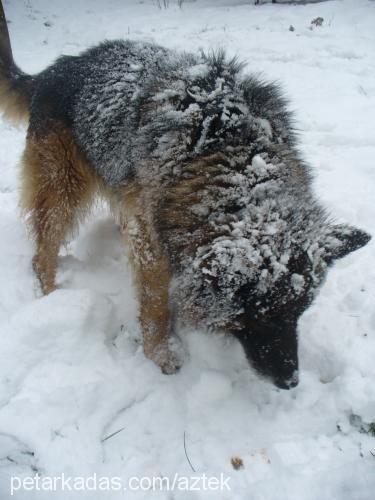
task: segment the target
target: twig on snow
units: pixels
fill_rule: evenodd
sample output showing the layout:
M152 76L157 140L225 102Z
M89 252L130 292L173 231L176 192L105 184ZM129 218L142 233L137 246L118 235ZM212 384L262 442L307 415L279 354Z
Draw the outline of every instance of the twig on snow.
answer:
M187 453L186 446L186 433L184 430L184 449L185 455L191 468L193 472L197 472L196 471L193 466L191 462Z
M124 430L126 428L124 427L112 433L101 440L101 442L104 442L113 437Z

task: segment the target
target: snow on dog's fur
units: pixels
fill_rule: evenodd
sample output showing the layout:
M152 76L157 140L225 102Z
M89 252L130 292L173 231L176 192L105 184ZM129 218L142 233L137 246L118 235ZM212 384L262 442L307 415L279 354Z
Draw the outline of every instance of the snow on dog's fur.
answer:
M312 194L310 172L298 153L290 115L277 85L264 82L253 76L243 76L241 64L221 52L209 55L180 54L151 44L128 41L104 42L76 57L64 56L38 75L26 76L16 67L7 44L2 43L1 75L2 105L12 96L12 106L21 115L28 110L29 124L24 161L22 203L30 218L37 244L34 266L46 294L54 290L59 247L80 218L86 214L96 193L107 197L120 218L130 249L138 287L145 353L166 372L173 372L180 364L170 335L176 323L190 323L234 334L241 342L248 357L262 374L270 377L279 387L288 388L297 384L297 320L312 301L332 262L367 243L369 235L346 225L333 225Z

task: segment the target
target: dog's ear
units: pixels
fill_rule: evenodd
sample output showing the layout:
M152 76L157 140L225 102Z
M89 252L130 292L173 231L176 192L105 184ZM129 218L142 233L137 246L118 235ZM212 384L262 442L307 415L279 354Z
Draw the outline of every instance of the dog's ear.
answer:
M371 236L363 230L344 224L342 225L337 225L331 226L325 236L324 246L326 250L325 259L330 264L334 259L339 259L360 248L367 244L370 240Z

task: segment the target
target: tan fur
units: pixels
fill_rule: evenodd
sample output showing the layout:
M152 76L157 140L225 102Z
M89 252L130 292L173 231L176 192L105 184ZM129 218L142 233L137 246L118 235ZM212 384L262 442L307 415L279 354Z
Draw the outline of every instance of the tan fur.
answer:
M203 246L215 237L220 236L218 229L211 226L207 217L205 223L200 216L195 215L192 207L203 202L206 195L207 190L213 187L224 186L223 182L220 178L220 164L226 161L225 156L221 154L216 154L202 158L184 167L185 172L191 176L179 179L174 184L167 187L163 190L163 195L158 204L158 215L157 219L161 221L167 233L170 231L180 234L181 238L176 238L174 245L174 252L194 255L198 247ZM186 231L193 235L188 243L184 237Z
M121 195L124 236L130 250L130 259L135 275L140 305L140 319L143 335L145 355L151 359L166 373L171 373L175 371L179 364L177 359L170 350L168 342L172 325L169 304L169 292L171 276L169 265L147 213L144 209L147 204L146 197L151 194L134 183L124 189Z
M37 248L33 261L35 270L41 282L42 288L45 294L49 293L55 289L55 276L58 252L61 245L80 219L86 214L94 195L100 189L97 177L84 156L77 146L69 130L60 124L55 124L48 134L40 138L29 134L23 160L21 203L24 212L27 213L35 236Z
M17 125L23 123L27 123L29 118L29 104L27 96L24 92L20 92L15 89L12 89L8 80L0 80L0 107L6 119Z

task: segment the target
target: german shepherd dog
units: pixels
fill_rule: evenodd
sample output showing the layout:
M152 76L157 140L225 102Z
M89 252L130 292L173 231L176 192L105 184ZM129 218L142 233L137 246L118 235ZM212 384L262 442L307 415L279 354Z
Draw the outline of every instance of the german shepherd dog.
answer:
M178 325L187 324L230 333L240 341L251 364L280 388L288 389L298 384L297 320L311 303L332 262L365 245L371 239L365 232L345 225L334 225L312 194L310 170L298 153L292 119L278 86L244 74L242 66L236 59L228 59L223 52L196 55L175 52L153 44L125 40L107 41L76 56L64 56L36 76L26 75L14 64L5 17L1 11L0 56L0 104L9 118L28 120L26 146L23 156L21 204L31 223L36 245L33 266L45 295L56 289L55 276L60 246L87 213L96 194L105 197L120 220L128 243L139 296L144 353L166 373L172 373L180 366L180 360L171 335Z

